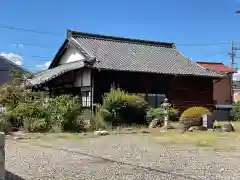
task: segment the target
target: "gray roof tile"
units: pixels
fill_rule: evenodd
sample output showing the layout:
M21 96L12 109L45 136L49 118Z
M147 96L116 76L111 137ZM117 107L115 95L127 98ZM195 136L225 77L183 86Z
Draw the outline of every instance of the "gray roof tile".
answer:
M83 53L86 58L85 61L86 62L96 59L92 66L92 68L126 71L141 72L147 72L164 74L185 75L205 76L214 77L218 77L223 76L216 72L208 70L187 58L175 49L174 43L169 43L149 41L125 38L121 38L108 36L99 35L70 31L68 31L68 39L70 43L77 45L77 49ZM84 62L75 62L58 66L47 70L34 75L29 81L30 85L40 85L66 72L84 67Z
M42 84L53 79L58 76L63 74L69 71L77 69L84 67L84 63L82 62L71 62L73 63L64 64L51 69L46 70L42 72L40 72L34 75L32 78L28 79L27 85L29 86L33 86Z
M92 66L96 68L118 70L127 71L150 72L154 73L186 75L206 76L217 77L221 76L218 73L208 70L203 67L199 66L196 62L190 60L183 55L174 48L174 44L170 43L165 43L139 40L120 38L82 33L74 32L70 31L72 32L70 36L75 39L79 46L80 46L91 56L95 57L97 62Z

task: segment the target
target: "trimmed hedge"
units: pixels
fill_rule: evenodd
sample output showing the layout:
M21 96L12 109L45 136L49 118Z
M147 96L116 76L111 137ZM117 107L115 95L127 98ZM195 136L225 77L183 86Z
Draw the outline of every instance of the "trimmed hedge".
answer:
M199 118L204 114L211 114L211 113L208 109L203 107L199 107L195 106L196 107L191 107L185 110L181 115L179 121L180 119L180 122L184 121L184 119L195 118Z

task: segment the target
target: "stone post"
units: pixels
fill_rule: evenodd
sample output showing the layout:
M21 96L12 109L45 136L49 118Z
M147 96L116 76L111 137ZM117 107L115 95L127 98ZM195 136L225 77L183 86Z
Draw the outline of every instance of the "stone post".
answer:
M164 127L168 127L168 122L169 118L167 109L164 109Z
M168 129L166 128L168 128L169 114L169 108L171 105L168 101L168 100L169 99L165 98L163 103L162 106L164 109L164 128Z
M0 132L0 180L5 180L5 136L4 132Z

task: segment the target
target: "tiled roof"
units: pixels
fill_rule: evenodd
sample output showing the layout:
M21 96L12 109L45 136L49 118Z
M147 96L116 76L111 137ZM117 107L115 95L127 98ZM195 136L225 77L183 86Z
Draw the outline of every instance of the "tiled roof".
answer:
M43 71L38 73L34 75L33 76L32 78L28 79L27 84L27 86L31 86L40 85L55 78L56 77L65 73L72 70L78 69L84 67L84 63L82 62L71 62L73 63L69 63L58 66L54 68Z
M236 70L226 66L222 63L208 62L197 62L197 63L207 69L210 69L216 71L230 73L235 73L236 71Z
M214 71L205 68L192 61L176 50L173 43L159 42L125 38L114 37L69 31L68 32L68 37L58 53L66 46L67 46L67 41L75 46L85 57L85 61L78 61L62 65L55 67L59 58L58 54L55 57L48 70L34 75L29 81L30 86L40 85L66 72L84 67L86 62L90 68L95 68L112 70L156 73L163 74L186 75L200 76L217 77L223 76ZM91 61L95 63L89 63Z
M125 71L144 72L159 73L164 74L189 75L219 77L220 75L214 71L208 70L194 62L189 59L176 50L173 43L165 43L132 39L107 36L84 33L69 31L68 36L69 39L74 39L78 46L80 46L89 56L97 58L93 66L95 68L117 70Z

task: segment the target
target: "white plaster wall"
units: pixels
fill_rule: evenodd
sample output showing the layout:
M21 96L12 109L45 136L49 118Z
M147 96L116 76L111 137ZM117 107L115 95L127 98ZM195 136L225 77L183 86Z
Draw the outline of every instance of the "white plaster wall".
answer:
M75 81L75 87L90 86L91 84L91 71L88 69L83 69L82 71L78 73Z
M74 47L70 47L70 48L66 50L66 51L62 57L59 63L60 64L64 64L72 62L84 60L84 56L76 49Z

